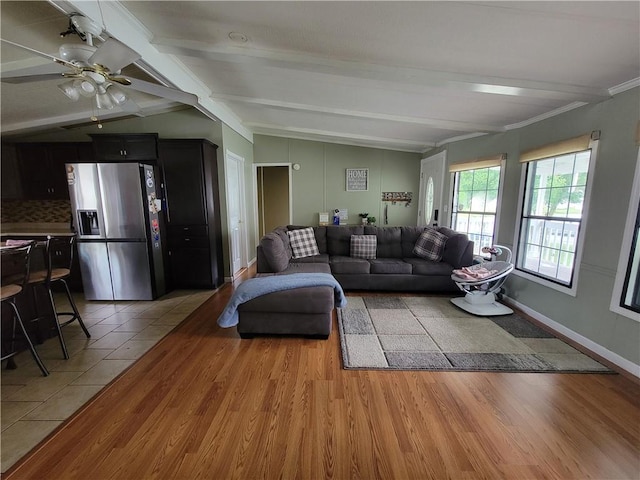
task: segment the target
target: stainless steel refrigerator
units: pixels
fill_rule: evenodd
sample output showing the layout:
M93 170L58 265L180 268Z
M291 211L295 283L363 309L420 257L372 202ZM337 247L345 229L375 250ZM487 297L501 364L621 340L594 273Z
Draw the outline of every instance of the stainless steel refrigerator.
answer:
M157 196L156 176L154 166L135 163L73 163L66 166L74 226L77 233L78 253L85 298L91 300L152 300L166 293L161 235L162 224L160 202Z

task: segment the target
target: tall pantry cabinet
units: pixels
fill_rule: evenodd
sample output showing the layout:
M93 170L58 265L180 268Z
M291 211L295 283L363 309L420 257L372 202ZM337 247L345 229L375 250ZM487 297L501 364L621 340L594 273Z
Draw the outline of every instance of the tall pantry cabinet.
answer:
M163 173L165 203L166 209L169 281L173 288L216 288L224 283L224 275L222 249L222 238L216 153L217 145L202 139L158 139L159 162Z

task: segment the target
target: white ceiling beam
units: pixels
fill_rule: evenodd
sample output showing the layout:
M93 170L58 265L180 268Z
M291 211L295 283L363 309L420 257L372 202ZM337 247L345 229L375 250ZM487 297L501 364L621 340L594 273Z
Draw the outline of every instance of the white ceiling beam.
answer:
M434 147L436 144L429 142L419 142L411 140L383 137L357 134L306 128L286 126L266 123L249 122L245 124L254 130L255 133L261 133L279 136L283 136L282 133L286 131L287 137L294 138L300 138L317 141L321 141L318 137L329 138L333 140L341 140L341 143L355 145L370 145L373 143L386 146L389 149L416 152L422 152L427 148Z
M126 8L126 4L116 1L101 2L94 0L47 0L55 7L68 14L74 12L81 13L100 25L104 25L106 32L134 50L141 55L141 60L135 64L153 76L154 72L161 76L163 80L170 83L169 87L174 87L198 97L196 108L211 119L222 121L249 141L253 142L253 133L245 127L237 116L223 105L217 103L209 97L211 91L191 73L187 67L178 60L167 54L160 51L150 43L152 35Z
M351 117L421 125L440 129L467 132L500 133L505 131L504 127L492 125L469 122L452 121L419 117L397 115L374 112L367 112L331 107L282 101L277 100L256 98L244 96L225 94L213 94L212 98L222 101L264 106L282 110L301 111Z
M606 89L528 80L472 75L428 70L424 69L353 62L303 54L263 50L247 47L215 47L203 42L155 37L152 41L159 51L169 54L180 55L229 63L258 65L268 67L305 71L347 77L391 82L395 84L411 84L462 91L500 95L569 101L598 102L611 97Z
M2 128L2 134L25 134L31 132L43 131L43 127L48 127L47 130L54 130L62 127L66 127L83 124L91 124L86 120L91 118L93 112L89 110L74 113L49 117L38 120L31 120L23 122L8 123L3 121ZM125 112L125 117L135 116L142 117L175 111L186 108L184 105L173 102L168 103L163 100L153 100L142 103L138 103L139 110L134 112ZM111 112L107 111L100 114L99 122L95 120L94 124L101 123L105 123L112 119L122 118L124 113L115 111Z

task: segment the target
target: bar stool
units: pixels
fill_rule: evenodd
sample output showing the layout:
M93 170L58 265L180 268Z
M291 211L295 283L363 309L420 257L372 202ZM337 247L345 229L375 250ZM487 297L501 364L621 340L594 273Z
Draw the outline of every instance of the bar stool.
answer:
M46 269L31 273L27 283L34 285L43 284L47 291L55 319L55 324L65 360L69 358L69 356L62 332L61 327L65 326L76 320L78 321L87 338L91 336L84 323L73 299L66 280L70 276L73 260L73 247L76 239L75 235L67 236L54 236L48 235L47 239L45 253L45 261ZM65 293L73 311L71 312L58 312L56 306L52 290L52 284L59 282L64 286ZM61 323L59 317L62 316L72 316L69 320Z
M2 276L0 282L0 297L1 303L10 305L13 311L13 317L11 335L11 351L0 358L0 360L10 359L6 367L10 369L16 368L12 357L18 353L15 349L16 323L18 325L34 359L44 376L48 376L49 373L40 358L28 334L19 311L16 304L16 298L25 290L29 276L29 268L30 254L34 243L30 242L25 245L19 246L4 247L0 250L0 254L2 259Z

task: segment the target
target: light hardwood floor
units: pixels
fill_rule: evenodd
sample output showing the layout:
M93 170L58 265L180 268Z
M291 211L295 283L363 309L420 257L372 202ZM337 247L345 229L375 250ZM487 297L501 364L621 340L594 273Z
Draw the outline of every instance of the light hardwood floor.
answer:
M242 341L234 329L221 329L214 323L233 290L228 285L215 295L5 475L6 479L172 479L327 478L392 479L559 478L563 479L606 478L638 479L640 472L640 386L621 375L585 374L482 373L342 370L337 329L327 341L292 338L260 338Z

